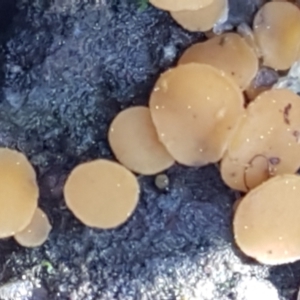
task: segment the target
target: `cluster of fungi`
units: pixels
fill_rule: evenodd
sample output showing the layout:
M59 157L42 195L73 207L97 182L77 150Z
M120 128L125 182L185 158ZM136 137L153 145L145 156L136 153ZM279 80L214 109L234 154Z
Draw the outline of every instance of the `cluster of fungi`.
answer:
M206 31L208 39L193 45L184 52L176 65L160 75L154 86L149 99L149 106L136 106L123 110L113 119L108 132L109 144L118 162L102 159L98 159L80 164L71 171L64 186L64 198L68 207L80 221L90 227L104 229L116 228L127 221L134 212L139 200L140 190L136 174L147 175L161 174L155 179L162 185L169 179L161 173L177 163L191 167L200 167L210 164L218 164L223 181L229 187L240 192L241 196L234 207L233 229L236 243L244 253L262 263L273 265L291 262L300 259L300 222L298 218L300 207L300 178L296 173L300 166L300 96L285 88L274 88L272 84L261 84L258 78L266 67L270 72L281 74L288 71L300 57L300 11L297 5L289 1L267 1L256 14L251 28L244 24L235 32L213 33L212 29L228 10L227 0L149 0L153 5L169 12L180 25L191 31ZM23 154L7 149L0 149L0 171L3 177L0 192L1 209L0 214L0 238L14 236L17 242L28 247L41 245L46 239L51 227L45 214L38 206L38 188L33 168Z

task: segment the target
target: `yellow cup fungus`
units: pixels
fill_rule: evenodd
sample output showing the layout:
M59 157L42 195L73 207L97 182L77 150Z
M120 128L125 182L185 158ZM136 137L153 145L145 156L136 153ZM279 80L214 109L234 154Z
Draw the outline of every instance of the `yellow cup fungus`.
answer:
M129 169L137 173L145 175L151 175L156 174L170 167L174 164L174 160L159 140L151 118L150 110L146 107L139 106L126 109L118 114L110 125L108 137L110 146L116 157L121 163Z
M35 171L25 155L17 151L6 148L0 148L0 176L1 180L0 189L0 204L1 208L0 213L0 238L4 238L12 236L18 232L22 231L30 222L37 207L39 194Z
M237 244L244 253L262 263L272 265L290 263L300 259L300 223L299 219L300 203L299 199L300 183L300 177L296 175L286 174L277 176L265 182L249 192L242 200L239 204L236 210L233 223L234 235Z
M272 89L261 94L252 102L248 106L245 114L228 146L227 151L221 162L221 175L225 183L232 188L241 191L247 191L255 187L274 175L288 173L295 173L300 166L300 97L287 89Z
M179 60L179 64L185 64L193 62L195 63L208 64L225 72L234 79L241 89L244 90L250 83L255 76L258 70L258 59L254 51L245 41L245 40L235 33L226 33L214 37L204 42L196 43L186 50Z
M120 164L103 159L96 160L80 164L74 168L67 179L64 189L64 195L66 203L68 207L80 221L88 226L97 228L106 229L117 227L122 224L131 216L137 205L139 197L139 186L136 177L127 169Z
M165 146L170 154L180 163L189 166L202 166L220 160L226 148L229 139L232 135L237 123L244 111L243 104L244 100L241 92L236 83L223 72L218 70L211 66L202 64L190 63L191 64L180 65L163 73L156 83L150 98L149 105L153 121L159 136L160 140Z
M46 214L39 208L37 208L30 223L28 224L26 228L14 235L15 240L21 245L25 247L37 247L42 245L47 239L52 227L51 226L48 218Z
M300 42L300 12L298 7L291 3L287 2L268 2L256 14L253 25L255 37L263 57L263 64L276 70L288 70L297 58L299 52Z
M227 9L227 0L214 0L211 4L203 8L196 10L187 10L171 12L171 15L175 21L179 24L184 28L190 31L207 31L213 28L216 22L220 19L223 14L225 9Z
M197 10L207 6L211 4L214 0L149 0L150 3L154 6L162 10L171 11L194 10Z

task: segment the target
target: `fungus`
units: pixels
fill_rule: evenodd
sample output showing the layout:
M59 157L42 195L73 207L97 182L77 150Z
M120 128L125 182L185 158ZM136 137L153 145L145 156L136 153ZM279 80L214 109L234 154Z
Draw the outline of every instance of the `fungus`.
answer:
M263 64L276 70L285 70L289 69L296 59L299 52L300 42L300 12L298 7L291 3L287 2L269 2L264 5L257 13L254 19L254 34L257 42L262 54L263 60Z
M235 240L240 249L247 255L264 264L274 265L290 263L300 259L300 228L299 217L300 203L299 199L300 181L300 177L296 175L288 174L277 176L263 183L248 193L238 205L234 218L233 224Z
M21 231L30 223L38 204L39 189L37 184L35 171L25 155L17 151L5 148L0 148L0 176L1 180L0 195L0 204L1 208L0 213L0 238L4 238L12 236L16 233Z
M295 173L300 166L300 97L289 90L283 89L274 89L262 93L252 102L248 106L245 114L229 144L221 163L221 175L225 183L231 188L242 191L247 191L255 187L274 175L289 173Z
M161 75L156 83L151 95L149 104L152 117L155 126L160 140L165 146L170 154L180 163L189 166L200 166L219 161L224 153L228 141L240 118L244 111L243 104L244 100L241 91L233 80L224 73L211 66L202 64L193 63L178 66L165 72Z
M233 202L233 208L232 206L233 212L234 213L235 213L237 209L243 198L238 198L240 199L235 200L234 204Z
M201 42L193 45L187 49L179 60L179 64L184 64L193 62L197 63L208 64L225 72L234 79L241 89L244 90L255 76L258 70L258 59L252 48L236 33L225 33L203 42Z
M42 245L47 239L52 227L51 226L48 218L46 214L39 208L37 208L30 223L28 224L26 228L14 235L14 239L21 245L25 247L37 247Z
M214 0L211 4L203 8L196 10L187 10L171 12L171 15L175 21L179 24L184 28L190 31L207 31L213 28L216 22L220 19L224 12L227 8L227 0Z
M169 186L169 177L165 174L160 174L155 177L155 183L156 187L160 190L167 190Z
M242 24L238 25L237 30L238 34L242 37L249 46L249 47L253 49L254 52L258 58L261 58L262 54L260 51L260 49L257 44L254 34L251 28L245 23L240 23Z
M122 224L131 216L137 205L139 196L139 186L136 177L128 170L120 164L103 159L98 159L93 161L80 164L74 168L67 179L64 189L65 200L68 207L80 221L88 226L98 228L107 229L116 227Z
M109 143L117 159L125 166L129 169L137 173L145 175L151 175L156 174L168 168L174 164L174 160L159 140L154 126L151 117L149 108L140 106L138 107L134 107L124 110L117 115L110 126L108 138L109 139Z
M154 6L162 10L171 11L195 10L197 10L205 7L209 5L214 1L212 0L162 0L149 0L150 3Z

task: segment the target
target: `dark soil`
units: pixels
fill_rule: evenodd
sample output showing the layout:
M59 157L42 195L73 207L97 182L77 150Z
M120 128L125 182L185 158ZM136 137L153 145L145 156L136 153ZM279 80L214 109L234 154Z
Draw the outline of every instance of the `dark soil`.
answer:
M129 222L117 229L106 231L90 229L79 223L66 208L62 196L62 188L67 174L77 163L100 157L114 159L107 143L107 127L117 112L129 106L147 103L152 87L161 72L174 65L183 50L193 43L204 39L203 34L192 34L185 31L173 22L167 13L157 10L150 6L144 11L139 10L138 0L1 0L0 5L0 146L7 146L24 152L30 159L37 171L41 192L40 205L49 215L53 228L49 241L42 247L35 249L25 249L20 247L11 239L0 241L0 299L23 300L111 300L115 299L130 300L193 300L258 300L295 299L300 277L300 263L271 268L260 265L242 255L234 246L231 227L232 205L236 196L221 181L217 166L210 166L198 169L175 166L168 171L170 185L168 191L159 191L154 184L154 177L139 177L142 193L138 209ZM231 9L227 29L243 22L251 23L255 11L262 0L230 0Z

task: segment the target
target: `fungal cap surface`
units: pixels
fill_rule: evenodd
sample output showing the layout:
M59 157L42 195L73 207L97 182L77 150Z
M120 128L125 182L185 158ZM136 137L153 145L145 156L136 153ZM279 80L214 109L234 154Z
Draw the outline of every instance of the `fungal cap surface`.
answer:
M214 24L220 19L223 13L226 8L227 0L214 0L211 4L203 8L194 11L190 10L185 10L181 11L171 12L171 15L175 21L179 24L184 28L190 31L207 31L213 28Z
M263 57L263 61L264 65L274 68L276 70L288 70L296 60L299 52L300 42L300 12L298 7L291 3L287 2L268 2L258 11L254 19L254 34Z
M204 42L197 43L193 45L185 51L179 60L178 64L197 63L208 64L227 73L227 75L233 78L243 91L250 83L255 76L258 70L258 59L253 49L236 33L224 33L224 34L216 36Z
M150 3L154 6L160 9L168 11L173 11L192 10L197 10L205 7L209 5L214 1L212 0L163 0L149 0Z
M255 187L274 175L289 173L295 173L300 166L300 97L287 89L273 89L264 92L248 105L246 113L243 117L228 146L227 151L222 160L221 165L221 176L225 183L230 187L237 190L246 191Z
M42 245L47 239L52 227L46 214L39 208L37 208L30 223L28 224L26 228L14 235L15 240L21 245L25 247L37 247Z
M233 223L235 240L240 249L247 255L264 264L274 265L290 263L300 259L300 226L299 219L300 203L299 199L300 183L300 177L296 175L279 175L265 182L248 193L239 204L235 213Z
M253 49L254 52L258 58L261 58L262 54L260 51L260 49L258 46L253 30L245 23L241 23L237 28L237 30L238 34L242 37L249 46L249 47Z
M129 169L137 173L145 175L151 175L156 174L170 167L174 164L174 160L165 148L158 138L157 133L151 118L150 110L146 107L139 106L126 109L120 112L111 123L108 136L109 143L117 159L125 166Z
M136 177L128 170L120 164L104 159L98 159L93 161L80 164L74 168L67 179L64 189L65 200L68 207L81 222L88 226L97 228L106 229L117 227L125 222L133 213L137 205L139 197L139 186Z
M0 148L0 176L1 180L0 193L0 204L1 208L0 213L0 238L4 238L9 237L22 230L29 224L37 207L39 194L35 171L25 155L17 151L6 148Z
M193 63L178 66L163 73L156 83L150 98L149 104L152 118L160 139L167 149L170 154L180 163L189 166L202 166L220 160L237 123L244 111L242 94L235 82L224 73L211 66L202 64Z

